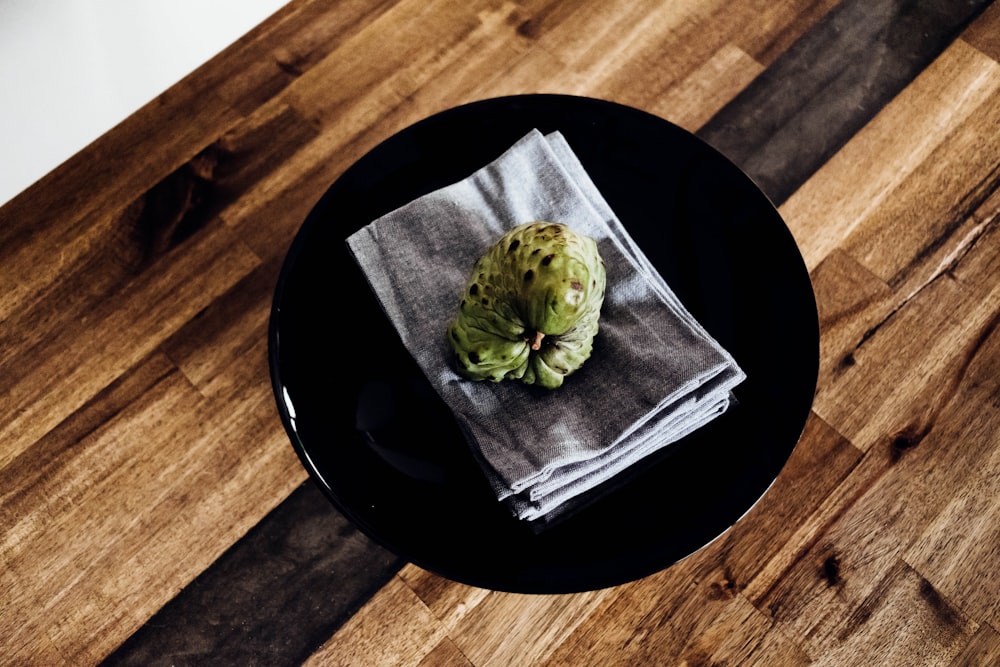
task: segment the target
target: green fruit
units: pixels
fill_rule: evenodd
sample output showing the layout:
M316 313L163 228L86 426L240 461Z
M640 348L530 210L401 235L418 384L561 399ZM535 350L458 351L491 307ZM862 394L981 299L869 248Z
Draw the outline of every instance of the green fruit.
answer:
M476 262L465 288L458 315L448 328L448 335L455 352L458 371L467 379L499 381L512 378L549 388L561 387L565 377L579 368L591 355L605 290L605 268L593 238L576 233L563 224L540 221L522 224L509 231Z

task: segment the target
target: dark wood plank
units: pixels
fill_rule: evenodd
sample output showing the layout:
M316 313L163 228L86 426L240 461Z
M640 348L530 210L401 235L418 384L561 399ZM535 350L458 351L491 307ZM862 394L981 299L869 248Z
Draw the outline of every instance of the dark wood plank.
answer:
M994 60L1000 62L1000 7L994 2L969 28L963 36L964 40Z
M990 2L952 2L948 0L907 4L896 0L863 1L847 0L838 4L817 26L796 42L733 102L698 132L700 136L739 164L778 205L839 149L943 50ZM811 137L824 137L824 142L810 141Z
M960 39L931 64L886 107L781 206L782 214L796 238L808 267L814 269L833 248L841 244L878 211L886 198L897 197L897 206L906 202L897 192L919 167L925 171L933 166L925 163L936 150L947 156L948 149L943 147L957 128L966 126L965 133L978 125L980 132L991 133L989 125L981 120L984 111L990 108L998 92L997 63ZM856 178L859 173L866 174L864 179Z
M103 662L110 665L243 664L297 665L307 658L382 585L395 574L402 562L368 540L342 519L310 480L300 487L145 624Z

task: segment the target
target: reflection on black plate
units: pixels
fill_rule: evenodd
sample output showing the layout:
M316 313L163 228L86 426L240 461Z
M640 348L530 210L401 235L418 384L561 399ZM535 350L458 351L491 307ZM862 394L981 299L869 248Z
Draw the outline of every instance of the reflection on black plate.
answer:
M576 592L624 583L660 570L707 544L739 519L771 485L798 440L813 400L818 368L818 317L809 277L793 239L771 203L737 167L691 134L650 114L609 102L572 96L525 95L481 101L437 114L389 138L346 171L321 198L302 226L285 261L274 300L269 333L270 371L281 417L303 464L336 506L366 534L423 568L471 585L518 592ZM691 312L736 359L749 376L736 390L737 406L657 457L632 469L625 482L569 518L538 534L509 515L493 496L451 416L401 344L345 246L346 237L375 218L423 194L461 179L495 158L532 128L561 131L627 229Z

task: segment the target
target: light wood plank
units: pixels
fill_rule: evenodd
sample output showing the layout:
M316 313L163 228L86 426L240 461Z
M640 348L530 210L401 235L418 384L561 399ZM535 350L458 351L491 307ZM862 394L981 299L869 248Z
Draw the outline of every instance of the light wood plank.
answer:
M813 661L796 644L774 628L770 619L759 611L742 596L736 596L721 612L713 625L708 627L701 635L693 639L690 645L681 653L678 664L687 665L709 664L714 665L779 665L791 667L810 665Z
M992 665L1000 663L1000 633L988 625L982 625L960 654L950 663L952 667L975 667L983 665Z
M995 95L974 110L963 122L951 124L952 131L872 213L858 224L841 246L876 275L907 298L944 272L971 246L986 229L998 206L989 199L995 198L1000 180L1000 142L983 141L983 137L1000 136L1000 95ZM991 78L1000 86L1000 67Z
M420 667L471 667L473 663L472 664L450 640L445 639L421 660Z
M962 35L962 39L996 61L1000 62L1000 6L993 2L980 16Z
M911 546L904 558L948 598L962 601L963 609L979 622L1000 626L1000 584L996 582L995 565L1000 559L1000 478L1000 415L995 398L1000 388L1000 315L979 342L965 368L964 391L953 402L955 426L943 436L980 452L977 465L963 471L963 476L950 483L952 489L948 501L937 516L927 523L921 536ZM940 473L927 471L932 484L945 481Z
M474 664L499 667L516 664L540 664L561 644L608 594L606 589L582 594L533 596L504 593L493 593L462 618L449 633L453 641ZM504 623L497 623L497 619L505 619Z
M31 622L18 628L11 639L16 646L23 641L31 656L32 643L20 638L50 636L63 655L74 664L95 662L117 645L119 631L132 631L221 553L221 549L244 533L258 519L246 492L262 497L289 493L299 475L294 457L277 437L256 441L246 437L261 424L206 406L199 410L196 392L179 373L169 373L140 399L77 444L67 459L55 462L45 485L30 491L26 503L42 505L46 489L56 489L60 504L52 514L25 516L20 539L12 533L2 547L13 580L4 582L3 590L18 590L27 585L33 611ZM260 470L282 471L283 489L256 485ZM148 448L150 424L157 425L158 447ZM191 531L191 522L212 524L213 532ZM258 396L255 403L265 407L270 396ZM205 483L211 479L226 479L222 485Z
M692 132L698 129L730 101L763 70L763 66L739 48L727 43L707 61L678 83L668 89L649 106L649 110Z
M812 270L834 248L838 246L916 170L951 133L958 122L974 113L985 103L995 100L1000 81L997 63L959 41L950 48L810 179L807 184L789 198L781 207L781 214L795 237L808 267Z
M305 665L378 666L417 664L438 650L446 635L446 628L434 618L430 611L400 578L394 577L380 592L309 658Z
M406 566L399 575L415 592L447 630L449 638L467 659L477 665L540 664L590 613L610 591L604 590L572 595L529 595L494 592L453 582L412 566Z
M827 646L818 645L813 654L813 664L835 666L855 664L916 665L948 664L966 647L977 627L928 583L902 563L890 570L853 613L839 619L835 624L836 641Z
M444 626L450 629L455 628L463 618L491 595L489 590L462 584L429 572L411 564L407 564L399 571L399 576L414 592Z
M33 348L30 355L21 356L3 369L0 438L6 444L0 452L0 467L4 466L120 375L147 355L162 341L256 266L260 261L246 246L226 235L208 235L174 251L176 262L165 260L125 285L118 296L96 305L71 327L54 326L48 337Z

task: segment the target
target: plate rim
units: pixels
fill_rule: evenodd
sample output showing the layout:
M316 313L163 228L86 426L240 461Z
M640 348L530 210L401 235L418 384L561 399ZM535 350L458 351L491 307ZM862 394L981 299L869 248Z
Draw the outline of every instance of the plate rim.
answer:
M810 275L799 250L797 254L798 266L808 285L812 310L810 331L815 333L815 351L809 381L812 391L806 408L797 421L796 434L778 471L759 495L734 520L701 546L672 562L648 566L644 571L621 577L610 574L601 581L592 575L595 586L557 586L519 585L487 576L477 576L475 572L459 572L447 571L403 545L373 525L339 496L309 456L308 445L301 440L294 426L294 408L285 395L285 386L281 383L280 332L281 310L289 280L309 235L328 199L337 195L336 186L362 162L376 159L381 151L391 149L394 140L429 123L439 122L450 114L467 113L475 108L518 101L533 103L555 102L559 104L591 104L641 114L658 123L665 123L700 144L702 148L729 164L757 190L770 208L770 215L780 223L783 233L798 251L798 245L774 203L746 171L697 135L651 112L617 102L589 96L552 93L528 93L484 98L443 109L422 118L390 134L360 156L337 176L314 202L287 249L273 290L268 322L267 353L271 387L284 430L311 482L318 484L326 497L361 532L395 554L423 568L459 582L489 589L523 593L567 593L598 589L621 584L647 576L687 558L719 539L757 505L771 489L800 441L807 425L819 376L820 327L817 303Z

